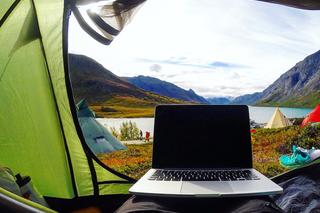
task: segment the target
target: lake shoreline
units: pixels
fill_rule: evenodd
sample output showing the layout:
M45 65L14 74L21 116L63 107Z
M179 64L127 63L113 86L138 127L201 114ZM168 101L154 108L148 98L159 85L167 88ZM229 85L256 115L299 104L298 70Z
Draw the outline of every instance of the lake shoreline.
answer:
M122 123L132 121L130 122L136 123L137 127L145 134L146 131L150 132L151 136L153 133L154 117L137 117L125 118L122 117L118 118L96 118L96 120L109 130L112 127L118 130L119 130ZM274 113L275 107L263 107L249 106L250 119L255 121L255 123L260 124L266 124ZM305 117L308 113L312 111L312 109L304 108L280 108L280 109L284 114L284 115L290 119L294 119L301 118Z

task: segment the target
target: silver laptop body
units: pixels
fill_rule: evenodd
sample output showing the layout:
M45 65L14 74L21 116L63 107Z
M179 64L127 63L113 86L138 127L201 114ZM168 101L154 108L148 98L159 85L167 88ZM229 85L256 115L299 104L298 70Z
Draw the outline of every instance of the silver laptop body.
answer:
M282 188L260 173L252 168L252 155L249 116L248 106L242 105L161 105L156 107L155 119L152 167L142 178L129 189L130 193L138 195L184 197L224 197L245 196L268 195L282 192Z

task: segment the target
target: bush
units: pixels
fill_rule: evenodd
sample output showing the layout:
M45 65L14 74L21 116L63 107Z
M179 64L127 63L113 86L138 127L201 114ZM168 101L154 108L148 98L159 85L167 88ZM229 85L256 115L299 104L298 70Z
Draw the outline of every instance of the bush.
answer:
M110 127L110 131L111 133L115 138L120 139L120 134L116 129L115 127Z
M140 131L137 127L136 123L130 121L128 122L123 122L120 127L120 140L126 141L129 140L135 140L139 139L140 135Z
M297 136L290 138L287 143L288 147L286 148L291 149L292 145L296 145L307 149L311 149L312 147L319 148L320 148L320 125L309 125L309 126L302 128L300 132Z

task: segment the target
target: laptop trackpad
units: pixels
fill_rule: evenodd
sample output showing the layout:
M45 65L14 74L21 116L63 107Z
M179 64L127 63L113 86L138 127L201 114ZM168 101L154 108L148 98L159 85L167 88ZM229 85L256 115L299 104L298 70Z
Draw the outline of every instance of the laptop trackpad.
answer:
M232 193L233 191L229 183L227 182L215 182L197 181L184 181L183 183L182 181L182 186L180 192L184 194L209 194L216 195L228 193Z

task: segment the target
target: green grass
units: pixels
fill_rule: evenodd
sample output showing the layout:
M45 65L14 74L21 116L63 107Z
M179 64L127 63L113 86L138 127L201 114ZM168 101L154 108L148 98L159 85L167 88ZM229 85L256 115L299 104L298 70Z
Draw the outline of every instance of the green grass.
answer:
M267 177L272 177L288 170L279 164L279 157L284 154L290 154L290 149L293 144L307 148L314 146L320 149L320 126L301 128L298 126L293 126L289 127L276 129L257 129L257 132L252 134L252 142L253 160L254 168L266 175ZM152 143L140 145L126 145L129 149L99 156L100 159L107 165L120 172L136 179L140 178L151 166Z
M271 101L267 101L259 102L255 105L259 106L273 106L292 107L296 107L300 108L302 107L309 108L313 108L319 104L320 96L320 92L318 91L316 92L308 93L307 95L298 97L293 97L288 99L288 100L280 102Z
M147 98L143 98L116 96L109 99L103 102L90 104L90 108L96 113L96 117L113 118L123 118L146 117L154 117L154 111L156 104L191 104L191 103L156 95L151 93L150 92Z
M148 144L134 145L127 145L128 150L123 150L114 152L110 154L107 154L98 156L100 160L112 168L121 173L136 179L138 179L148 171L151 167L152 145L152 143L146 143Z

